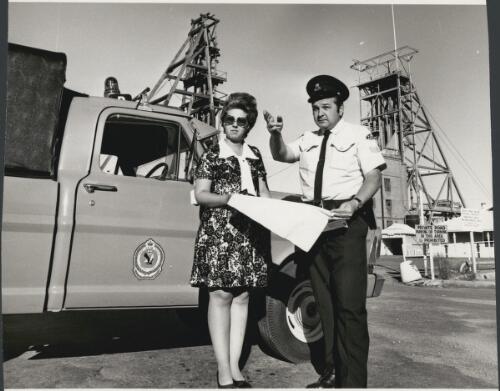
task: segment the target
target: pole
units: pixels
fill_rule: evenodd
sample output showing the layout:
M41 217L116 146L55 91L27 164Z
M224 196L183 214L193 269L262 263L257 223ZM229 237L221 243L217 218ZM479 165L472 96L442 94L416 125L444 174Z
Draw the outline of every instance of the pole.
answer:
M396 71L399 71L399 64L397 47L396 30L395 26L394 7L392 3L391 5L392 22L393 30L394 49L395 57L395 63Z
M477 274L477 266L475 253L474 246L474 235L473 231L470 231L470 241L471 255L472 259L473 273Z
M385 218L384 207L385 209L384 200L384 194L383 179L382 180L382 185L379 190L380 191L381 211L382 229L386 228L385 227ZM383 178L383 174L382 173L382 178Z
M426 278L429 274L428 271L428 267L427 258L425 250L425 244L426 243L422 244L423 249L423 253L424 271L424 276L426 276ZM430 251L430 247L429 245L429 249Z
M417 181L417 186L418 190L417 194L419 207L419 219L420 225L424 225L425 223L424 219L423 204L422 193L421 189L419 189L418 183ZM424 276L428 277L427 258L425 252L425 244L426 243L422 244L423 253L424 271ZM418 181L418 178L414 178ZM416 171L414 174L416 175ZM430 245L429 248L430 250Z
M435 280L434 267L433 250L433 246L431 241L429 244L429 259L431 276L431 280ZM431 225L432 233L431 237L434 238L434 225Z
M206 46L205 47L205 54L207 65L207 78L209 93L209 107L210 113L209 122L208 122L211 126L215 126L215 115L214 98L213 94L212 75L212 69L210 53L209 47L210 43L207 28L203 20L204 36Z

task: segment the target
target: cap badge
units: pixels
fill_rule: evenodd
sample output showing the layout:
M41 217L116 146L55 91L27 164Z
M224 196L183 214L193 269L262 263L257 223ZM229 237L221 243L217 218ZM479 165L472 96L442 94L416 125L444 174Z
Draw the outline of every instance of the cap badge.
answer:
M314 92L320 91L321 89L320 83L316 83L314 87Z

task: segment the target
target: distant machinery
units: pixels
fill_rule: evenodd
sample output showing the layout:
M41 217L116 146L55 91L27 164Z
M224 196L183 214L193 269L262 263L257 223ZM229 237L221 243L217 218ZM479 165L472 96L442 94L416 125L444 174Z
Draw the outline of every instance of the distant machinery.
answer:
M174 96L180 98L181 102L178 106L196 118L215 127L216 117L223 105L226 94L217 90L218 86L227 80L227 74L216 69L220 55L220 50L217 46L215 28L220 21L207 12L191 22L191 27L186 40L179 50L170 64L147 96L147 102L169 106ZM170 82L170 89L168 93L159 97L154 97L166 81Z
M384 228L394 222L406 222L413 226L418 222L420 212L428 219L446 219L460 215L460 210L465 204L424 107L412 80L411 61L418 50L405 46L362 61L355 60L351 68L358 72L358 85L360 100L360 113L361 123L371 129L372 133L376 135L388 163L388 168L384 173L382 188L376 197L375 211Z

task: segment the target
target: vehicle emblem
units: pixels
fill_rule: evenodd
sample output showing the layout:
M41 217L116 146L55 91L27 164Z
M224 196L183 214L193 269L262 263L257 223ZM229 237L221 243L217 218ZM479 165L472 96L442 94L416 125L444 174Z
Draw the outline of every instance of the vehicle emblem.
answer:
M164 264L165 256L164 252L160 245L151 238L138 246L134 253L133 260L133 271L135 276L139 279L155 279L161 272Z

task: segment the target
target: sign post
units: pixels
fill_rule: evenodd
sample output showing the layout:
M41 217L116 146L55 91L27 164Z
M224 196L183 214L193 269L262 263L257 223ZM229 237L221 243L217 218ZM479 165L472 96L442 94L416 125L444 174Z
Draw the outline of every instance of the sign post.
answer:
M472 262L473 273L476 274L477 272L477 263L474 246L474 235L473 231L470 231L469 233L470 239L469 237L470 243L470 247Z
M480 210L476 209L466 208L461 208L461 216L463 227L469 230L471 255L472 261L473 273L477 273L477 264L475 251L474 244L474 231L481 231Z
M423 203L423 193L421 189L417 192L418 199L419 221L420 226L425 224L424 212ZM428 270L427 266L428 266L427 262L426 247L424 243L422 243L423 260L424 264L424 276L428 278ZM418 180L417 182L416 181L418 187Z
M422 244L423 249L423 253L424 269L424 274L427 278L428 274L428 268L427 255L425 253L425 244Z
M447 227L444 225L416 225L416 239L417 243L429 245L429 261L430 265L431 279L434 280L435 278L434 268L433 249L433 244L444 244L448 242Z
M429 243L428 248L429 246L429 264L431 272L431 280L434 280L435 278L434 262L433 255L433 251L432 240L430 240ZM431 225L431 237L434 238L434 227L435 226Z

